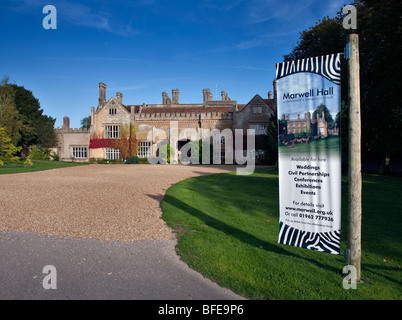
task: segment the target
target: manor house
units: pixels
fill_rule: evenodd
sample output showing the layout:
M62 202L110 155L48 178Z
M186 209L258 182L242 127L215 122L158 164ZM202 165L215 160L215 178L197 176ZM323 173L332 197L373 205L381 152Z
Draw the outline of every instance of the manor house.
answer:
M300 115L297 115L297 119L290 119L289 115L282 114L281 120L286 121L287 127L287 134L293 134L297 135L303 133L314 136L319 137L328 138L328 124L325 119L325 115L323 111L321 117L318 113L316 119L311 119L311 112L306 112L303 119L300 118Z
M107 147L99 148L90 147L90 141L95 137L105 139L120 139L130 128L134 128L135 136L138 146L137 155L141 158L146 158L155 154L161 141L169 137L172 123L176 124L179 131L193 128L194 130L206 129L223 131L225 129L231 129L233 133L237 129L242 129L245 136L248 129L255 129L256 136L268 134L268 130L271 119L276 121L276 81L273 83L274 94L270 90L266 99L257 94L246 104L239 104L228 96L228 92L222 91L220 100L214 100L209 89L203 89L202 94L203 103L180 103L179 89L173 89L170 96L163 91L161 104L124 104L122 93L117 92L115 97L106 98L106 84L99 82L99 96L97 108L91 107L91 125L89 129L70 129L69 118L64 118L62 127L56 129L58 143L55 149L61 161L88 161L92 158L114 160L121 158L120 149ZM178 144L178 149L194 138L180 133L181 138ZM257 143L253 155L258 159L264 157ZM224 137L222 137L222 157L224 154Z

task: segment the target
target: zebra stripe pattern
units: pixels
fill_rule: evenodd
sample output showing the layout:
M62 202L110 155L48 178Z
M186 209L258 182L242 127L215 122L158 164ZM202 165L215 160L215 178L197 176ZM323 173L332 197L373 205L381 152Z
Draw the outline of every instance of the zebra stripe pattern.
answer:
M289 75L302 72L309 72L313 73L318 74L338 85L340 84L341 78L341 68L340 53L328 55L325 56L313 57L297 60L290 61L277 64L276 75L276 79L278 80Z
M280 221L279 230L279 243L313 250L331 253L332 254L340 254L341 241L341 237L340 230L331 232L323 233L316 233L305 231L300 230L289 226Z

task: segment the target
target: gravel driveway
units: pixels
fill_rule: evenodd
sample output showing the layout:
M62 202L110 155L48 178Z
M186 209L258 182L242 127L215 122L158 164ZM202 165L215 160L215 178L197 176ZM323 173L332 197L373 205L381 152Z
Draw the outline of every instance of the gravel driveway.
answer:
M11 231L32 232L64 237L89 238L102 240L129 241L152 239L174 239L174 236L161 218L160 202L167 189L172 185L182 180L192 177L207 174L225 172L235 170L235 166L222 166L218 167L208 166L154 165L94 165L74 167L36 172L7 175L0 175L0 231Z
M78 299L95 299L165 300L188 299L204 300L245 299L228 290L220 287L188 267L175 253L176 238L161 218L160 202L165 192L171 185L189 177L235 170L234 166L213 167L209 166L117 165L89 165L37 172L8 175L0 175L0 281L2 285L0 300L41 299L51 300ZM42 270L47 264L57 268L57 290L45 290L42 284L44 277Z

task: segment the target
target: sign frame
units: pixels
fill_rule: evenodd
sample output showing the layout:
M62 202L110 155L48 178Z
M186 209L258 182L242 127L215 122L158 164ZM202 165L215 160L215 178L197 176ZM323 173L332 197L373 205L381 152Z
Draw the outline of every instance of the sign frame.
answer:
M334 254L340 254L341 250L341 162L340 129L341 94L340 88L341 66L341 53L333 54L285 62L276 65L278 125L278 156L279 178L279 211L280 217L278 243Z

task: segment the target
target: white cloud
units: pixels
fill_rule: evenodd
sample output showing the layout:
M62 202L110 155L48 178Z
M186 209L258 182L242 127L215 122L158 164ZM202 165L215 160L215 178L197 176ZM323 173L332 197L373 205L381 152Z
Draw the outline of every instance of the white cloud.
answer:
M197 4L200 8L204 8L216 10L221 11L229 11L233 9L238 7L239 5L248 0L231 0L223 1L209 0L205 0L197 3Z
M261 38L253 38L255 39L241 41L241 42L235 45L236 48L240 50L246 50L251 48L260 47L266 45L267 45L267 41L265 39Z
M288 21L292 21L295 19L300 19L303 15L304 10L311 7L315 0L295 1L287 1L265 0L252 0L250 4L250 10L248 16L250 22L256 23L260 23L268 21L274 19L278 19L283 22Z
M57 9L58 24L60 25L66 22L73 25L96 29L126 37L137 35L140 31L138 29L133 27L133 21L124 19L118 15L118 13L112 10L108 10L101 6L97 0L93 2L93 8L75 1L59 0L53 0L52 5ZM12 10L27 14L41 14L44 6L48 4L48 1L38 0L13 0L11 8ZM147 3L154 0L144 0Z

